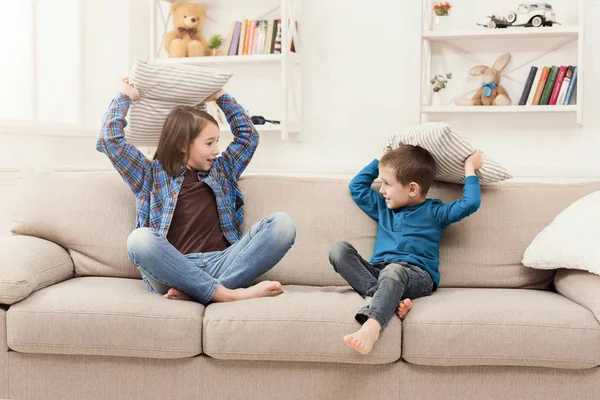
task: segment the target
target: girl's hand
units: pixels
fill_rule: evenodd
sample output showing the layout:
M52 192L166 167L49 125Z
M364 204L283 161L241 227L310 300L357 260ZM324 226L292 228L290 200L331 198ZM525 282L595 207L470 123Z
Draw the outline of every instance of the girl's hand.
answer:
M224 89L220 89L220 90L214 93L203 101L203 103L213 102L215 101L224 94L226 93Z
M128 77L126 77L122 79L122 83L120 92L126 95L132 99L133 101L137 101L141 98L138 90L134 88L132 84L129 81Z

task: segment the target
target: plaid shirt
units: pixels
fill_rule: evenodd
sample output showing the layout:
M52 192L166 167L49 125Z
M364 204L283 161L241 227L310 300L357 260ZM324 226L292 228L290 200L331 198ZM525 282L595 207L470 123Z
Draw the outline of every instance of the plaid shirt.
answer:
M103 126L97 144L97 150L107 155L113 165L136 196L136 227L150 227L166 236L170 226L185 173L178 176L169 176L158 160L149 160L136 148L125 140L124 129L127 124L125 117L132 100L126 95L118 94L112 101L104 117ZM232 244L236 242L242 237L243 216L243 196L236 182L250 161L259 143L259 136L244 108L229 94L224 94L216 101L224 113L234 135L234 140L221 155L214 160L210 171L201 174L203 181L211 187L215 195L221 228L227 240Z

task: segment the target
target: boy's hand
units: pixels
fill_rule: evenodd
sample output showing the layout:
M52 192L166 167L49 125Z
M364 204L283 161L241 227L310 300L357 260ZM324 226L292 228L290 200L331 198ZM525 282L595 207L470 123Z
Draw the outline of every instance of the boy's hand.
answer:
M141 97L138 90L134 88L132 84L129 81L128 77L126 77L122 79L122 84L120 92L126 95L132 99L134 101L138 101Z
M468 157L465 161L465 175L467 176L474 175L476 170L480 168L483 164L481 152L477 149L475 152Z
M220 89L220 90L214 93L203 101L203 103L213 102L215 101L224 94L226 93L224 89Z

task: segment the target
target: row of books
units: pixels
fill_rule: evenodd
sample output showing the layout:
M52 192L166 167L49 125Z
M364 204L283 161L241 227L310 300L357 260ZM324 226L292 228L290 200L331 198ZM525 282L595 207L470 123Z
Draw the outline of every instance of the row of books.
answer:
M281 52L281 44L282 36L280 19L274 20L254 20L234 21L231 26L225 43L224 54L230 55L276 54Z
M567 105L571 104L572 99L577 80L577 66L547 66L540 68L532 66L518 105ZM576 103L574 98L572 102Z

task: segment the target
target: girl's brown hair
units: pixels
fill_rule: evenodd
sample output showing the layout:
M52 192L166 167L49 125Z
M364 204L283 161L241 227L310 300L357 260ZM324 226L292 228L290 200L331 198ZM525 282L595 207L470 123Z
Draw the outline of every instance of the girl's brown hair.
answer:
M208 113L190 106L178 106L170 112L164 123L157 149L154 155L154 160L158 160L169 175L176 176L184 172L189 157L189 153L191 144L194 140L207 125L208 123L212 123L218 126L217 121Z

